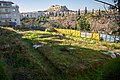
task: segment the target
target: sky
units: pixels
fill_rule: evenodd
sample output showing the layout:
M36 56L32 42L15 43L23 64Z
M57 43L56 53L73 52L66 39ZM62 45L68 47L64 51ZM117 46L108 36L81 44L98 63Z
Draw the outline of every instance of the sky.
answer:
M79 9L84 10L84 9L86 6L89 10L94 9L103 9L104 7L102 6L105 6L101 3L99 3L93 0L8 0L11 1L18 5L19 7L20 12L29 12L38 11L42 11L46 10L52 5L58 5L65 6L63 5L67 6L68 9L73 10L78 10ZM112 0L101 0L107 2L112 3Z

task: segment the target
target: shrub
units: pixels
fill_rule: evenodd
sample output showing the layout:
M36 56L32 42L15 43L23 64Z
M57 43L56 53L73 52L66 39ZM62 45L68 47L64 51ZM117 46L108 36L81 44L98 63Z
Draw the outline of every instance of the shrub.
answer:
M120 80L120 57L113 59L112 61L105 65L105 67L103 68L103 72L102 75L103 73L102 80Z
M0 61L0 80L9 80L8 74L7 73L5 69L5 66L3 64L2 65Z

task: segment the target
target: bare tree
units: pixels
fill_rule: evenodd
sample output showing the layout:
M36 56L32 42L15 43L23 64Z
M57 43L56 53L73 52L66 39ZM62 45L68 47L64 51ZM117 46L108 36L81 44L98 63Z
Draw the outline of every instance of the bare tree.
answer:
M116 31L120 36L120 0L111 0L115 3L113 4L112 4L99 0L94 0L96 1L107 5L110 6L110 9L115 9L118 13L117 19L115 14L115 16L117 23L119 27L117 31Z

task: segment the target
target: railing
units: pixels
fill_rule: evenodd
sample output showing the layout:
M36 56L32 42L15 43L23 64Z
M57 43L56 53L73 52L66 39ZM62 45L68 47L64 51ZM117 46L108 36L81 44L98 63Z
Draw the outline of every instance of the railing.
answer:
M11 8L13 6L0 6L0 8Z
M0 11L0 14L10 14L12 12L8 11Z

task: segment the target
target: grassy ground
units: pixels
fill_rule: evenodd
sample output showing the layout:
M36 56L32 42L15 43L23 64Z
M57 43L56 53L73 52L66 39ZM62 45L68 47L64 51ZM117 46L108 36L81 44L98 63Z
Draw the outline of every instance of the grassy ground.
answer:
M47 73L46 72L41 64L42 63L36 62L36 61L32 55L29 54L33 52L32 51L30 47L25 43L22 40L21 35L11 30L0 28L0 34L1 32L0 41L0 61L3 61L1 62L0 63L1 65L0 66L1 70L0 71L3 73L0 73L1 74L3 75L0 76L0 80L28 80L29 80L46 79L47 77L46 78ZM5 64L7 65L4 65ZM4 67L5 66L7 67ZM7 78L8 77L10 78Z
M101 80L101 79L105 80L109 79L109 73L111 76L111 73L113 75L111 79L116 80L116 77L119 78L119 69L120 61L119 57L115 59L111 59L111 57L103 54L100 52L104 51L111 50L119 52L120 48L120 44L113 43L109 43L79 38L71 38L57 33L53 33L38 31L15 31L10 28L0 28L0 56L0 74L4 74L0 76L0 80ZM36 44L38 45L42 45L42 46L35 50L32 46ZM117 72L114 75L113 73Z

